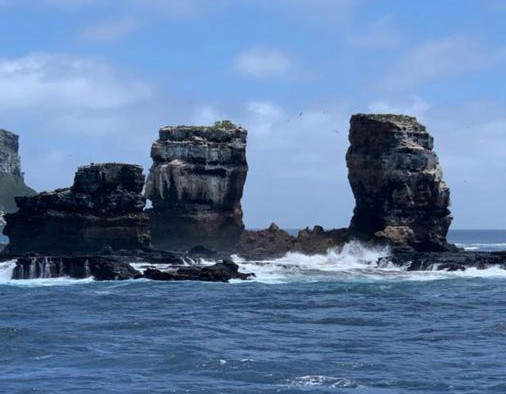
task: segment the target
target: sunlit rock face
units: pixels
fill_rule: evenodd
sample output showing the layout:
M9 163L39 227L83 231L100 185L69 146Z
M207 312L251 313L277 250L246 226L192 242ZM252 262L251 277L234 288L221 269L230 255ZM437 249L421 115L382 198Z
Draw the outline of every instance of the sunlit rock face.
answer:
M248 168L246 157L246 147L247 131L227 121L223 121L209 127L189 126L165 127L160 130L159 138L152 146L151 155L153 162L146 184L146 196L152 202L151 219L152 241L155 246L177 249L187 249L197 245L218 249L227 249L236 244L244 228L241 201Z
M450 191L442 179L442 171L436 154L433 150L433 138L419 122L413 117L401 115L373 115L359 114L351 116L349 140L351 144L346 157L349 173L348 177L356 200L356 205L350 227L354 230L386 239L395 246L410 248L419 251L441 251L453 249L446 241L447 232L452 220L449 209L450 201Z
M148 222L148 215L144 213L145 199L142 194L144 179L142 166L116 163L105 163L79 167L72 187L38 194L31 197L17 197L16 201L19 211L5 215L6 225L4 232L11 239L6 251L15 255L33 252L55 255L63 254L96 253L107 251L141 249L150 245Z

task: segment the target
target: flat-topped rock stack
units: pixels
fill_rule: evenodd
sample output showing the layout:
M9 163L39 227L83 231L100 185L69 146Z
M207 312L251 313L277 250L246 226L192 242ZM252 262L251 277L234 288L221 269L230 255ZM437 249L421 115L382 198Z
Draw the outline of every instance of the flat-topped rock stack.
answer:
M356 201L356 205L350 227L351 231L357 231L372 236L382 238L395 246L418 251L443 251L454 250L455 246L447 244L446 237L452 218L449 208L450 202L450 192L442 177L442 171L436 154L433 150L433 138L421 124L414 117L402 115L376 115L358 114L351 117L349 139L350 145L346 158L349 173L348 177Z
M53 255L88 253L97 253L104 250L128 250L141 249L150 245L150 240L147 214L143 212L145 205L145 199L142 194L144 179L142 167L136 165L111 163L81 166L76 173L73 187L38 194L31 197L16 197L18 212L5 215L7 223L4 232L11 239L7 249L9 254L46 253Z
M167 127L160 129L159 138L152 146L151 155L153 162L146 184L146 197L152 201L151 220L152 239L154 246L175 249L189 249L198 245L217 250L228 250L235 245L244 229L241 201L248 168L246 157L246 147L247 131L226 120L210 126L187 126Z

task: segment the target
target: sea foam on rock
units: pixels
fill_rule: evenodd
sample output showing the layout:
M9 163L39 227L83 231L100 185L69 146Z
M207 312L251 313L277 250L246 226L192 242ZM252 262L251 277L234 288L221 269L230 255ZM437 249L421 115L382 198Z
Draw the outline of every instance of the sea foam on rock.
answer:
M151 155L153 162L146 184L146 195L153 205L151 212L151 229L153 244L157 247L176 249L189 249L198 245L217 250L228 250L236 244L244 228L241 201L248 168L246 157L246 145L247 131L226 120L209 127L197 126L187 126L167 127L160 129L159 138L152 146Z

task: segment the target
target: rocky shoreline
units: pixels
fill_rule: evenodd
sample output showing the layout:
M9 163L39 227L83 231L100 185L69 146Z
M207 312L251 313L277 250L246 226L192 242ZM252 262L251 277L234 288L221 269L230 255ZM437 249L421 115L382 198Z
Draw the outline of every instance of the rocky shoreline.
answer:
M0 261L15 261L12 279L51 278L65 276L78 279L90 277L100 280L148 279L166 281L192 280L226 282L232 279L248 280L255 275L241 272L230 256L237 255L249 261L264 261L280 258L292 251L309 255L324 254L330 249L340 250L350 241L358 241L366 247L387 247L390 255L369 263L379 266L391 264L410 270L464 270L471 267L481 269L496 266L506 269L506 252L466 252L447 242L446 237L452 218L450 211L450 190L444 182L437 155L433 150L433 138L413 116L357 114L350 118L350 146L346 157L349 181L357 204L349 228L324 230L321 226L301 230L295 237L274 224L262 231L245 230L242 218L241 198L247 174L246 147L247 131L225 120L208 127L184 126L162 128L151 152L153 164L145 184L142 166L114 163L93 164L78 168L72 187L30 196L16 196L17 212L5 214L6 225L4 231L11 241L0 255ZM153 208L146 209L146 199L153 202ZM18 161L15 170L21 174Z

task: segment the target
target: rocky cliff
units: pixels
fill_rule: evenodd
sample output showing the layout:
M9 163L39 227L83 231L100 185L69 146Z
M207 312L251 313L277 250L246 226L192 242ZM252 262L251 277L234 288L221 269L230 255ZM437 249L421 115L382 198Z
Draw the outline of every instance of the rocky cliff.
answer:
M25 185L21 168L21 161L18 153L19 147L19 138L17 135L5 130L0 129L0 235L4 223L2 217L4 212L12 212L16 210L16 206L14 197L32 195L36 192Z
M350 145L346 158L349 173L348 177L356 200L356 205L350 227L351 230L386 239L395 246L410 248L417 251L442 251L455 249L452 245L447 244L446 237L452 218L449 210L450 200L449 189L442 179L442 171L436 154L433 150L433 138L419 122L413 117L401 115L373 115L359 114L351 117L351 125L349 137Z
M247 131L225 120L209 127L183 126L161 128L159 138L152 146L151 155L153 162L146 184L146 197L152 201L151 220L151 231L154 246L178 249L186 249L198 245L220 250L227 249L236 244L244 228L242 217L241 201L248 168L245 149L246 145Z
M148 216L144 213L145 199L142 195L144 177L141 166L113 163L95 164L79 168L72 187L43 193L30 197L15 197L19 210L15 213L4 215L7 223L4 232L11 239L6 252L13 254L22 254L32 252L55 255L62 254L94 253L106 249L115 250L124 249L129 250L146 247L150 244L148 224Z

